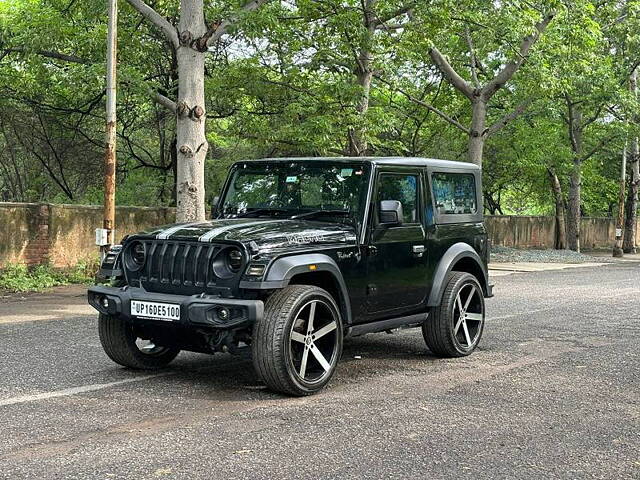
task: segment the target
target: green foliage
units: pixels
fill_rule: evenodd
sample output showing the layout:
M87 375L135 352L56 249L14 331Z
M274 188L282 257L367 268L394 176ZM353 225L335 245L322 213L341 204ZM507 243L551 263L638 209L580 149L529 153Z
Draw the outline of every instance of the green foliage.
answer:
M60 285L48 267L40 266L30 269L24 264L9 264L0 275L0 288L18 292L33 291L38 291L58 285Z
M583 211L589 215L608 215L615 202L620 155L625 139L638 134L638 102L626 87L630 71L640 60L640 1L611 2L542 0L526 1L436 0L429 2L379 0L374 2L376 18L386 20L372 31L366 30L360 0L300 0L284 2L271 1L257 12L242 15L241 26L232 30L207 58L205 84L209 154L205 164L208 201L220 191L228 166L236 160L261 157L344 155L348 131L362 131L371 155L423 156L461 160L466 157L467 135L394 87L426 102L467 126L470 120L469 102L443 80L427 54L436 45L465 80L472 81L470 49L478 60L477 74L481 83L494 76L508 60L517 59L519 44L544 14L553 11L557 14L523 66L489 103L488 126L496 122L524 101L532 101L525 113L487 140L484 162L485 207L508 213L550 213L554 209L547 169L557 172L565 195L574 156L566 122L568 99L578 104L585 119L594 119L582 130L583 154L594 153L583 162ZM106 10L103 0L6 0L0 3L0 200L99 204L102 200L102 183ZM125 2L119 3L117 200L119 204L174 205L175 117L150 100L152 90L176 99L178 74L175 56L159 32ZM370 52L373 76L366 114L358 110L364 92L356 79L361 51ZM215 0L205 3L207 21L225 18L243 4L242 0ZM175 25L179 14L179 0L156 0L151 6ZM45 55L46 51L71 56L74 62ZM401 7L413 4L410 15Z
M14 264L8 264L0 273L0 289L16 292L41 291L55 286L71 284L87 284L93 281L98 267L97 260L94 262L81 262L69 269L55 269L49 265L39 265L32 268L20 263Z

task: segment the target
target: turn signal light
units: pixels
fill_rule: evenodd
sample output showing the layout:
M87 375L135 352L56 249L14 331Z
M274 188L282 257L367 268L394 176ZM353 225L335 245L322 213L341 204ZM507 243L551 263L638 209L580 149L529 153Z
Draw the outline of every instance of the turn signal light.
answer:
M264 273L266 267L265 265L257 264L251 264L247 270L246 274L250 276L262 276Z

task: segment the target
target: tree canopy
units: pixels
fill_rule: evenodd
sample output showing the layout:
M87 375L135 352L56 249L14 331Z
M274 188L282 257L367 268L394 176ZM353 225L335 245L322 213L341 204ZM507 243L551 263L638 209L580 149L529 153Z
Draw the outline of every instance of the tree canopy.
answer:
M549 171L557 177L563 201L584 215L611 215L616 208L617 183L623 146L638 135L638 100L628 85L640 62L640 1L522 1L436 0L431 2L376 0L273 0L256 11L240 13L239 22L210 44L204 68L207 153L205 171L208 200L217 194L228 165L235 160L271 156L328 155L400 155L472 160L473 137L482 136L485 208L488 213L551 214L556 209ZM98 0L6 0L0 3L0 200L100 203L102 188L106 5ZM175 51L163 33L123 0L119 5L117 195L118 204L175 205L177 158L176 116L156 100L177 94L178 68ZM234 0L205 2L206 22L219 22L242 10L243 2ZM179 0L157 0L148 4L173 24L178 24ZM476 99L483 97L485 121L476 123Z

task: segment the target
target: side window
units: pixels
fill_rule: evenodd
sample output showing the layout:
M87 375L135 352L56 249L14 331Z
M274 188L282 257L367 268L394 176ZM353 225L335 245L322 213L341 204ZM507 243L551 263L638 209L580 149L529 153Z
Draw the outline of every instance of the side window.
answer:
M418 223L418 175L389 174L380 174L377 195L378 206L382 200L396 200L402 202L403 212L403 223Z
M472 174L444 173L434 173L432 176L432 182L433 194L437 210L439 214L475 214L477 209L475 179Z

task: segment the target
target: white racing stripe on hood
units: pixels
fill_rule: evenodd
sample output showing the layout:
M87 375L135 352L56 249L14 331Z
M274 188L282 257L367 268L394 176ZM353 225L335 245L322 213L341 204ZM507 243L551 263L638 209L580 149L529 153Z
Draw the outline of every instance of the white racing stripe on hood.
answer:
M251 226L274 223L274 220L270 220L266 221L262 221L249 223L242 223L230 225L222 227L215 228L206 233L199 237L199 242L209 242L220 234L237 228Z
M179 224L167 229L160 233L156 236L156 239L167 239L172 235L178 231L183 229L186 228L203 223L201 222L194 222L196 223Z

